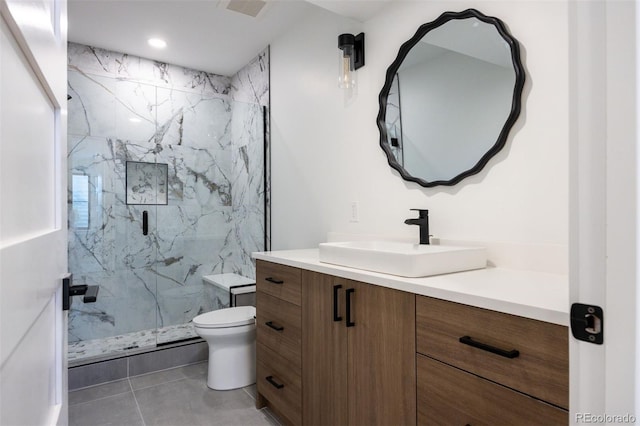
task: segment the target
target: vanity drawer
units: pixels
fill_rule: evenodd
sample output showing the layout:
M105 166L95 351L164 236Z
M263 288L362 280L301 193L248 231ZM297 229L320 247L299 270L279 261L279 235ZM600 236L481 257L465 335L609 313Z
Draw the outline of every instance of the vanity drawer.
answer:
M416 321L417 351L423 354L564 408L568 408L568 384L569 380L568 335L567 327L427 297L416 296ZM471 344L477 343L499 349L505 352L501 355L460 342L463 337ZM519 354L513 358L505 357L507 351L517 350Z
M288 360L289 364L293 363L295 368L300 369L301 363L301 307L258 291L257 296L256 324L257 326L257 341L267 346L274 351Z
M302 398L300 370L291 367L290 362L283 358L273 351L264 345L257 343L257 369L256 374L257 390L259 394L266 398L277 413L287 418L292 424L299 425L302 421Z
M293 267L257 260L257 268L256 281L257 291L266 293L300 306L301 304L301 270Z
M418 410L417 425L539 425L568 425L569 415L566 411L466 372L421 355L417 355L417 404Z

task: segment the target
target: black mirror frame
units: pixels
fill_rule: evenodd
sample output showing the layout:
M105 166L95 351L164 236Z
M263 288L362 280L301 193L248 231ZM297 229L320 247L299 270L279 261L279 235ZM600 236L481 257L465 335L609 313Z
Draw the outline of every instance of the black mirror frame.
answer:
M520 49L518 41L510 34L501 20L494 17L489 17L474 9L468 9L461 12L445 12L434 21L421 25L413 37L401 45L397 57L387 70L385 83L379 95L379 113L377 117L377 123L380 133L380 145L387 156L388 163L393 169L397 170L404 180L415 182L424 187L445 186L452 186L469 176L476 174L482 170L491 158L495 155L504 147L510 131L520 114L522 94L525 81L525 73L520 56ZM412 48L430 31L452 20L472 18L473 16L483 22L494 25L501 36L508 44L510 48L515 74L515 80L511 111L495 143L480 159L473 167L459 174L450 180L441 180L429 182L414 176L407 172L402 165L398 163L387 142L387 131L385 122L387 99L393 80L403 61Z

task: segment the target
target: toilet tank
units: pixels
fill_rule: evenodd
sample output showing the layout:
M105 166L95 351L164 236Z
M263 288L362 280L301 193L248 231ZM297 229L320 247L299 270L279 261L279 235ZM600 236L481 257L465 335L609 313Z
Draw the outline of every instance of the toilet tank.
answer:
M255 306L256 299L255 290L256 292L255 280L247 277L232 273L227 273L223 274L216 274L203 276L203 282L214 286L229 293L230 307L241 306Z

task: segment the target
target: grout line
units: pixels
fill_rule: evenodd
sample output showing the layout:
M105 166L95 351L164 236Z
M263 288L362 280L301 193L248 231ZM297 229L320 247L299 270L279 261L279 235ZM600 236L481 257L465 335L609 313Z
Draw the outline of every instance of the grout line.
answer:
M121 378L120 378L108 381L90 385L78 388L70 389L68 389L68 393L74 393L72 392L82 391L101 386L111 384L118 382L123 381L128 379L128 377L123 377Z
M158 383L152 384L146 386L140 387L134 390L141 390L169 383L173 383L179 381L196 377L197 376L183 375L185 376L163 381ZM188 364L181 366L168 368L163 370L159 370L154 372L145 373L135 376L130 376L129 379L135 378L152 375L159 373L177 369L179 369L204 363L205 361L192 364ZM206 381L206 374L205 379Z
M130 392L129 390L126 391L117 393L110 395L105 396L77 403L70 403L69 402L68 407L81 405L91 403L96 401L100 401L106 399L118 396L123 395Z
M184 376L186 377L182 377L157 383L138 388L134 390L134 392L151 388L158 386L161 386L166 384L173 383L191 378Z
M269 418L273 423L277 425L281 425L280 421L278 420L268 407L263 407L263 408L259 410L259 411L263 412L265 416Z
M142 414L141 410L131 383L131 381L132 380L128 379L129 384L137 410L138 410L138 413L142 421L143 426L146 426L146 423Z
M128 376L135 378L135 377L139 377L156 374L159 373L182 368L193 366L207 362L206 360L201 360L203 361L197 361L197 362L180 365L175 366L153 371L148 372L139 374L132 376Z
M241 389L243 390L243 391L248 394L253 401L257 400L256 399L247 389L249 387L245 387Z

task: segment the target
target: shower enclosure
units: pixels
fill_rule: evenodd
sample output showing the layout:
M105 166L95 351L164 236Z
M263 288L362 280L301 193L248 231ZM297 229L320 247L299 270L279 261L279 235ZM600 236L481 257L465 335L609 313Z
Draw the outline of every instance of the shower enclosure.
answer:
M268 248L266 183L268 82L268 51L263 53L232 77L220 76L81 45L69 44L68 160L69 175L69 267L75 282L101 286L96 304L85 304L76 299L69 314L69 358L71 363L157 346L196 337L189 321L198 314L228 306L227 296L201 280L204 275L230 273L255 278L255 269L250 253Z

